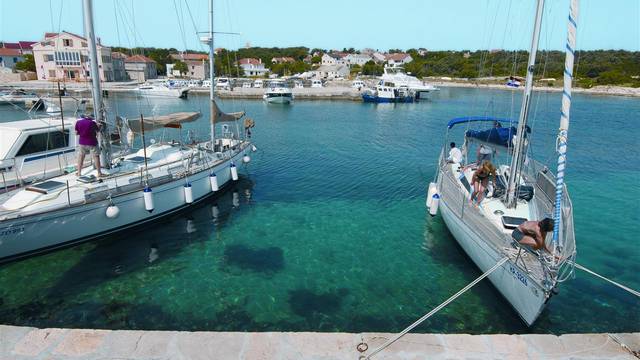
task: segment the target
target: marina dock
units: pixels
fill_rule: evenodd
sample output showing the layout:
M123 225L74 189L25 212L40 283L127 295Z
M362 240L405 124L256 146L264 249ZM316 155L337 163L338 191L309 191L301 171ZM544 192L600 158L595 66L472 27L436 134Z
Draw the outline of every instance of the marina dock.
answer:
M362 358L394 335L387 333L362 333L268 332L189 332L167 331L120 331L58 328L42 329L0 325L0 358L5 359L227 359L317 359L331 360ZM636 359L640 348L640 333L604 334L568 334L559 336L538 334L514 335L422 334L408 334L372 359L472 359ZM368 348L365 352L358 352L359 343L361 349Z

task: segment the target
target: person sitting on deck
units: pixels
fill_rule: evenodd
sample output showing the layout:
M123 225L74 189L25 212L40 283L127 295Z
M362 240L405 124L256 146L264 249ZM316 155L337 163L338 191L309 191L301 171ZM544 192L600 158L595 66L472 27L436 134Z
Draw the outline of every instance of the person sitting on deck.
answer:
M75 127L75 131L79 137L77 149L78 155L77 176L81 176L81 172L84 161L85 155L90 152L93 157L94 161L94 167L96 168L98 177L102 177L100 162L100 154L98 145L97 134L100 126L90 117L83 117L76 122Z
M460 164L462 161L463 156L461 150L457 148L455 142L451 142L450 144L450 148L449 155L447 159L448 164L449 163Z
M479 165L483 163L483 161L490 161L493 153L494 152L492 148L481 143L477 150L477 164Z
M526 221L519 225L518 228L513 231L512 236L514 240L518 241L518 244L530 246L534 250L544 249L551 254L552 252L547 246L545 242L546 236L548 232L553 231L554 225L554 220L550 218L546 218L540 221Z
M496 169L494 165L488 160L484 160L481 165L474 173L472 177L473 192L470 199L472 202L475 198L476 204L480 204L483 199L485 195L485 191L488 187L490 178L491 176L495 182L496 173Z

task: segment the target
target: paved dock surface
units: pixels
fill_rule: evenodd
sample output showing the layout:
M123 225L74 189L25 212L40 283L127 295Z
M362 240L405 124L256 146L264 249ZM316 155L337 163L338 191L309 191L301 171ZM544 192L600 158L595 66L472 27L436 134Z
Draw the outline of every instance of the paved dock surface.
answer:
M101 359L284 359L312 359L323 360L346 359L359 359L388 340L394 334L378 333L352 334L348 333L276 332L253 333L233 332L126 331L71 329L41 329L0 325L0 359ZM626 334L610 334L524 335L408 334L372 359L638 359L637 355L640 350L640 333ZM368 346L367 352L361 353L356 349L361 342Z

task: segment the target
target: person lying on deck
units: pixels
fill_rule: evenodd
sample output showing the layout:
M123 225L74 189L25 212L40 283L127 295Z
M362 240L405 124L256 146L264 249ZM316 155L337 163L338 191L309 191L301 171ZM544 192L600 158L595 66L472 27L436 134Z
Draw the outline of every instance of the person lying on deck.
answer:
M554 225L554 219L546 218L539 221L526 221L519 225L518 228L513 231L512 235L513 239L519 242L519 244L530 246L535 250L545 249L548 253L553 253L547 246L545 242L546 236L548 232L553 231Z

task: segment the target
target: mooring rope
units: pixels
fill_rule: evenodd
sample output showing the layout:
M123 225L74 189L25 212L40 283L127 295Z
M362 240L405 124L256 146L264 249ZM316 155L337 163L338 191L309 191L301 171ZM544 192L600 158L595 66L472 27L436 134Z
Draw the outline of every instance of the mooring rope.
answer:
M577 268L597 277L610 283L636 296L636 297L640 297L640 292L632 289L628 287L617 282L607 278L577 263L573 262L574 266Z
M455 294L442 303L425 315L412 324L397 335L393 339L389 340L366 357L366 359L370 359L373 356L386 348L398 340L410 331L416 327L453 301L458 297L470 289L494 271L508 260L507 256L498 261L495 265Z

